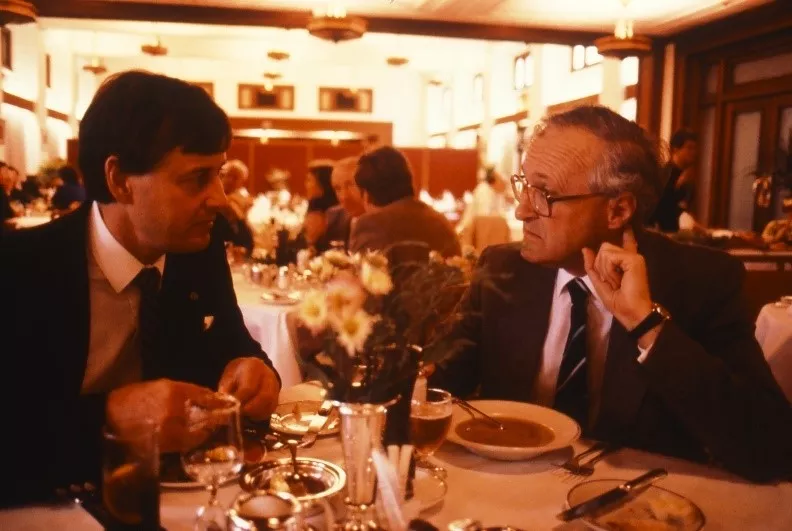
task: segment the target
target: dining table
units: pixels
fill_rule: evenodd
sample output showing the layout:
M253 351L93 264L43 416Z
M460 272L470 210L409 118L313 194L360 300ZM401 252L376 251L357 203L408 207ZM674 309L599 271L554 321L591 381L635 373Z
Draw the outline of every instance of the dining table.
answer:
M756 323L755 336L776 379L788 399L792 402L792 305L784 304L779 301L763 306L759 313Z
M463 448L447 441L432 459L447 471L445 495L434 505L425 509L419 516L441 529L447 529L450 523L463 518L477 519L485 526L509 526L526 531L573 529L556 518L565 507L569 491L584 481L607 479L628 480L654 468L665 468L669 475L655 485L685 497L696 505L704 514L706 531L780 531L792 529L792 482L761 485L751 483L721 469L633 449L622 449L611 454L596 465L594 474L585 479L563 475L557 465L590 445L593 441L577 440L571 447L524 461L496 461L477 456ZM77 505L57 508L30 508L0 512L0 530L68 529L89 531L102 528ZM191 531L196 508L206 502L208 495L203 489L190 490L163 490L161 494L161 524L168 531ZM319 439L313 447L301 451L300 455L323 459L343 466L341 443L337 435ZM281 391L280 403L321 398L322 389L309 382ZM227 507L242 490L235 482L220 489L219 498ZM267 459L287 457L288 451L269 452Z

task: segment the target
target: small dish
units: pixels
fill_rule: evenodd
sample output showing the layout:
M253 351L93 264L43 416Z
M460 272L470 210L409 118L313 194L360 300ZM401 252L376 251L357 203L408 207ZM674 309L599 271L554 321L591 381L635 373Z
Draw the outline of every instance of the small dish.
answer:
M405 514L415 516L434 507L438 504L443 501L447 493L448 487L445 481L429 471L421 468L417 468L415 478L413 482L413 497L405 502L404 507Z
M161 456L160 465L160 486L165 489L174 490L185 490L206 489L205 485L195 481L184 472L180 458L178 454L165 454ZM244 440L245 468L263 461L266 456L266 448L264 444L257 436L244 432ZM238 480L241 474L237 474L223 482L219 486L224 486L232 483Z
M470 420L471 416L456 404L454 408L448 440L463 447L480 456L496 460L513 461L530 459L547 452L567 447L580 437L580 427L574 420L552 409L527 403L509 401L489 400L476 400L469 403L495 419L514 419L537 424L552 432L552 438L546 443L535 446L505 446L475 442L462 437L457 430L458 426L465 421Z
M625 502L603 512L583 519L598 529L609 530L633 529L637 530L644 529L656 531L698 531L704 527L705 518L700 508L688 499L674 492L652 485L640 491ZM595 480L582 483L570 490L567 497L567 507L575 506L619 486L624 480Z
M271 429L287 434L301 436L305 434L320 408L322 403L321 401L299 401L280 404L272 415L270 425ZM340 420L335 409L330 414L330 420L324 428L318 435L321 436L337 434L340 430Z
M299 292L293 291L288 291L288 292L275 289L266 289L261 295L261 300L265 303L273 305L293 305L301 302L301 297Z

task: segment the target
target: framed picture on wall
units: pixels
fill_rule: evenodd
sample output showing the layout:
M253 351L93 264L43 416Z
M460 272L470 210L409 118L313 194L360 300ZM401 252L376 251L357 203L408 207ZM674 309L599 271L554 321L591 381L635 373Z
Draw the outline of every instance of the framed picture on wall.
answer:
M371 113L373 106L373 89L367 89L333 88L323 87L319 89L319 110L325 112L352 112Z
M290 110L294 109L294 86L278 85L272 86L264 85L240 84L238 90L238 109L259 109Z

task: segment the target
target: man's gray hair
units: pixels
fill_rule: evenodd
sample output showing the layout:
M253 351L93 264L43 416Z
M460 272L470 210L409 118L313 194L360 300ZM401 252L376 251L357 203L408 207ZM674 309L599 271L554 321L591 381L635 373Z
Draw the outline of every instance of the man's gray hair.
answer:
M590 190L614 195L627 191L636 196L637 210L633 223L645 222L653 212L664 186L662 170L666 157L666 150L640 126L604 106L582 106L563 112L548 116L539 123L534 134L541 135L546 128L551 126L580 128L590 132L609 146L603 151L590 180Z
M233 160L229 160L224 164L223 169L226 172L234 172L247 178L249 173L249 170L246 164L240 160L236 159L231 159Z

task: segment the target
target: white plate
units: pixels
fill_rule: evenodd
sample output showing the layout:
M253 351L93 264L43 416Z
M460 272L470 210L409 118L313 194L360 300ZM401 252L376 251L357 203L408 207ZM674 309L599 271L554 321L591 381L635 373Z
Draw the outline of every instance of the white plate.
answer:
M546 445L534 447L508 447L483 444L469 441L462 438L456 433L456 427L462 422L472 417L460 407L455 404L448 440L464 447L475 454L488 458L507 461L526 460L547 452L567 447L580 437L580 427L574 420L557 411L537 405L519 402L492 400L476 400L469 403L494 418L503 417L509 417L534 422L542 425L553 431L554 439Z
M294 305L300 303L301 299L292 293L286 294L270 291L266 291L262 293L260 298L263 303L271 305L282 306Z
M654 485L641 491L626 502L605 513L590 519L583 518L594 526L603 530L623 528L611 525L621 523L624 529L629 521L630 529L642 529L641 522L645 522L646 529L665 529L669 531L698 531L704 527L705 518L699 507L685 497ZM567 507L577 505L617 487L625 480L595 480L582 483L570 490L567 497Z
M300 401L280 404L271 417L270 426L272 429L282 433L301 436L305 434L321 406L321 401ZM334 434L340 432L340 420L335 409L330 412L330 423L318 434L321 436ZM301 413L299 421L296 417L294 410L298 405Z
M421 513L434 507L443 501L448 490L447 483L428 470L420 468L416 468L416 474L413 483L413 490L414 494L412 498L404 503L404 509L405 515L412 518L416 517Z

